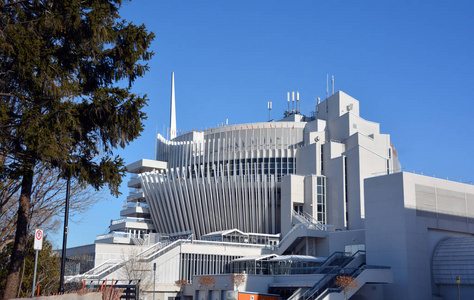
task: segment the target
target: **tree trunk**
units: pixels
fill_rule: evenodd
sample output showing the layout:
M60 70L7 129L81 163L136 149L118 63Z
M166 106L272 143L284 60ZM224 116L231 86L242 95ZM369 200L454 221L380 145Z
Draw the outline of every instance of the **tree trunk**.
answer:
M23 262L23 264L21 272L21 276L19 282L18 289L17 298L21 298L20 297L21 288L24 276L26 261L26 259L24 259Z
M8 272L5 290L2 299L11 299L16 297L20 278L20 269L26 254L26 248L28 233L29 213L29 209L31 197L33 180L33 164L30 164L25 171L25 173L22 179L21 190L19 201L17 226L10 264Z

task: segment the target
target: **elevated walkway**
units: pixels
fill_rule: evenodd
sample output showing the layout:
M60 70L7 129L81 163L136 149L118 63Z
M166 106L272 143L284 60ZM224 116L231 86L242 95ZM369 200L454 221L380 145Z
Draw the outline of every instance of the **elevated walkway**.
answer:
M207 249L214 246L221 246L222 248L237 247L251 248L260 251L263 249L269 249L267 245L243 244L238 243L222 242L208 241L194 240L191 233L187 239L172 240L165 242L159 242L155 244L134 256L132 259L139 263L148 263L155 262L159 265L167 261L172 257L179 256L184 244ZM110 260L94 268L83 274L66 277L66 282L76 282L83 279L90 280L99 280L107 277L112 278L117 278L121 276L119 270L127 264L127 260L121 259L123 260Z
M180 239L175 241L163 242L159 242L155 244L143 251L139 253L135 259L139 262L150 262L167 253L175 249L179 251L179 246L184 243L192 243L192 235L187 239ZM126 264L126 260L109 260L99 265L83 274L71 276L66 276L66 282L73 282L78 281L83 279L92 280L96 280L104 278L110 274L116 271Z

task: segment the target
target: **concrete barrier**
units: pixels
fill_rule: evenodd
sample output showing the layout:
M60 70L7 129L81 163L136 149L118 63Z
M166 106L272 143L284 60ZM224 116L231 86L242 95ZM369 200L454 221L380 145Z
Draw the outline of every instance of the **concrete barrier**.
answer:
M82 295L80 295L75 293L59 295L47 296L43 296L31 298L27 298L29 299L38 300L102 300L102 293L100 292L92 292ZM11 299L14 300L18 300L23 299L25 298L21 298L17 299Z

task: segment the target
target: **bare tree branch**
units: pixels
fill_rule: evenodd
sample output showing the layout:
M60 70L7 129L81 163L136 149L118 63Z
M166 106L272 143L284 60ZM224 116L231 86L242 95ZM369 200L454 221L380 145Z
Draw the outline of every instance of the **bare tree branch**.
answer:
M64 209L66 188L66 181L60 177L58 173L41 165L35 171L35 182L33 190L31 205L29 214L30 218L29 230L31 231L36 228L41 228L47 232L57 232L59 220L60 216L64 213ZM0 229L0 251L7 245L13 241L16 228L17 210L17 202L20 184L18 180L8 179L0 184L2 188L0 192L0 222L2 226ZM90 188L73 180L71 186L70 209L71 218L85 212L95 203L104 198L101 192L97 192Z

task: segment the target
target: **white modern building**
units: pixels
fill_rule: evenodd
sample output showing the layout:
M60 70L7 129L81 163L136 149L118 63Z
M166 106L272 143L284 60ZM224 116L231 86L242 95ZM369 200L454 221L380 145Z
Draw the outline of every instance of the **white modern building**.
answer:
M69 258L82 251L89 253L89 266L93 262L94 268L76 277L94 280L122 276L127 260L137 260L145 268L157 264L158 279L154 289L149 285L144 289L148 296L154 293L160 299L176 297L180 291L174 281L185 280L190 283L184 288L182 296L198 299L224 299L233 288L229 274L244 273L247 279L240 291L279 295L285 299L342 299L342 294L334 285L335 276L348 275L357 279L360 288L351 292L352 299L451 299L458 293L457 276L463 297L474 297L474 265L462 262L474 262L474 236L474 186L402 172L398 157L388 134L380 133L380 124L364 120L359 113L359 101L340 91L318 103L309 117L299 113L299 95L288 97L288 109L281 120L275 121L228 125L179 135L176 130L173 75L170 127L170 140L158 134L156 160L141 160L128 166L128 171L134 174L128 185L136 190L129 196L121 214L124 218L111 223L109 235L98 237L94 250L84 248L70 249ZM127 254L123 258L107 261L99 259L101 243ZM208 292L198 283L202 276L212 276L217 282ZM141 249L136 252L120 249Z

